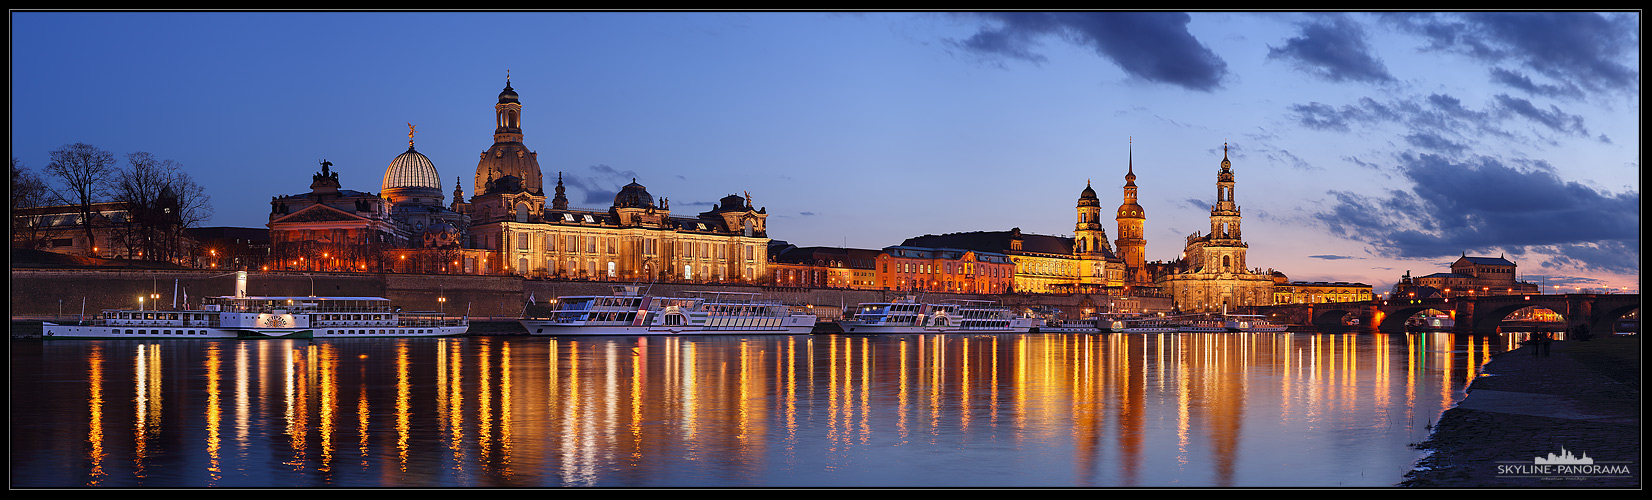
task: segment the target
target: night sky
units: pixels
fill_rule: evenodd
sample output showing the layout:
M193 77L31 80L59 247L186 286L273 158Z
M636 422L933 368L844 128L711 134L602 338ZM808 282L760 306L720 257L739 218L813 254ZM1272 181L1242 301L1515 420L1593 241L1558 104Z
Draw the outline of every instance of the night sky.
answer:
M1187 236L1206 231L1224 144L1233 165L1251 266L1282 271L1295 281L1362 281L1385 293L1401 275L1443 272L1461 255L1504 256L1518 263L1522 280L1546 286L1639 289L1640 12L1289 13L1285 12L704 13L428 12L11 12L11 156L39 174L55 148L82 141L117 154L143 151L181 163L212 195L212 226L263 227L271 196L305 193L322 159L332 162L345 189L378 192L385 166L407 147L407 122L417 126L416 147L436 164L449 197L456 181L470 197L478 155L492 145L494 103L507 78L522 98L524 143L537 153L548 189L560 171L574 207L607 209L619 187L635 179L682 216L707 210L723 195L749 193L769 214L769 237L802 246L881 248L921 234L1007 230L1070 236L1079 192L1091 182L1107 211L1117 207L1131 157L1147 219L1147 260L1177 259Z

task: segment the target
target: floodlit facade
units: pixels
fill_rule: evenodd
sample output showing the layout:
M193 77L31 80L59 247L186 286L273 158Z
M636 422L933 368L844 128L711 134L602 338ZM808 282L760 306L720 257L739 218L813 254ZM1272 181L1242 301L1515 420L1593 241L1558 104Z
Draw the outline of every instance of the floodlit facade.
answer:
M1195 233L1187 237L1182 257L1173 267L1157 278L1158 285L1170 294L1177 308L1183 312L1203 312L1229 310L1239 307L1271 305L1274 301L1274 283L1271 272L1247 268L1246 255L1248 248L1241 235L1241 211L1235 200L1235 176L1224 144L1224 154L1217 176L1217 203L1211 207L1210 234Z

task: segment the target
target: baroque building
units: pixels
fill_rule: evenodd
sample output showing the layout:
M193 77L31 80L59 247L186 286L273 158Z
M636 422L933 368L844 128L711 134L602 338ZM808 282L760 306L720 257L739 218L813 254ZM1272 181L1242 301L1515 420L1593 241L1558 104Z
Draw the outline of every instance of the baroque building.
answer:
M1179 310L1185 312L1200 312L1230 310L1238 307L1270 305L1274 302L1272 273L1248 269L1246 258L1248 244L1243 241L1241 227L1241 211L1235 200L1235 177L1224 143L1224 154L1217 176L1217 199L1210 212L1210 234L1195 233L1187 237L1182 258L1157 277L1157 284L1170 294Z
M1413 278L1408 271L1394 287L1393 298L1428 298L1541 293L1541 288L1536 284L1518 281L1517 265L1503 257L1485 257L1469 256L1465 253L1450 265L1451 272L1441 272Z
M1150 294L1153 286L1144 257L1146 240L1142 237L1146 214L1137 202L1132 153L1127 165L1124 199L1115 216L1120 235L1117 252L1108 238L1102 219L1100 198L1088 181L1079 194L1075 209L1076 220L1072 237L1031 234L1020 230L955 233L909 238L897 248L953 248L1006 256L1012 265L1013 278L1007 291L1037 293L1075 293L1121 295L1129 293ZM880 277L889 276L880 270ZM1148 288L1135 290L1131 287Z
M372 193L342 189L338 172L331 169L333 163L323 160L320 171L313 175L309 193L272 197L268 225L272 253L265 265L270 270L381 271L384 251L407 246L405 232L398 231L390 214L391 202Z
M729 195L719 200L711 210L689 217L672 215L668 198L656 198L634 179L615 194L612 205L606 209L570 208L560 173L548 205L537 155L523 144L522 102L508 80L495 105L496 127L493 146L482 154L476 170L475 195L467 202L455 202L453 209L470 216L469 247L478 251L476 267L489 271L529 276L616 280L728 281L753 282L766 275L769 259L765 208L753 207L751 195Z

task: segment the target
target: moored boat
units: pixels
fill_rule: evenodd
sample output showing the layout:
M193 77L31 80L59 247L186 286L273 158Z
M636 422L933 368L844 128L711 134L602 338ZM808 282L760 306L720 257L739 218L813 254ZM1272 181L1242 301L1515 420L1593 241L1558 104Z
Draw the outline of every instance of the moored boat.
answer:
M1119 331L1123 333L1172 333L1180 330L1180 325L1175 319L1158 316L1135 316L1120 319L1118 323Z
M1287 326L1271 322L1265 316L1259 315L1228 315L1226 319L1227 326L1230 330L1238 332L1255 333L1283 332L1287 331Z
M1027 333L1035 327L1035 320L1030 317L1016 314L1007 307L991 301L963 300L937 304L919 303L912 297L906 297L890 302L860 303L853 317L838 321L843 333L869 333L892 334L917 333Z
M1195 316L1191 317L1185 317L1174 319L1178 326L1178 331L1193 333L1226 333L1232 331L1223 318L1216 317Z
M687 292L680 296L656 296L643 293L640 285L615 285L612 295L572 296L559 297L548 317L525 317L518 321L531 335L660 335L683 334L805 334L813 332L816 315L770 300L759 299L759 294L744 292Z
M404 312L383 297L251 296L246 295L246 272L237 272L236 295L204 298L198 308L152 309L108 309L86 324L42 323L42 337L46 339L241 339L416 337L460 336L468 331L468 317L452 318L436 312Z

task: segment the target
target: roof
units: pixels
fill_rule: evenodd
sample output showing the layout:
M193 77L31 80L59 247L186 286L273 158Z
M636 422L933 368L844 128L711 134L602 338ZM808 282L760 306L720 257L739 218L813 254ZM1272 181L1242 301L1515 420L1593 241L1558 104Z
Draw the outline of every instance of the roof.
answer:
M1479 265L1515 266L1514 263L1502 257L1473 257L1464 255L1458 261L1467 261L1472 264Z
M1474 278L1471 276L1461 274L1445 272L1435 273L1417 278L1415 279L1440 278Z

